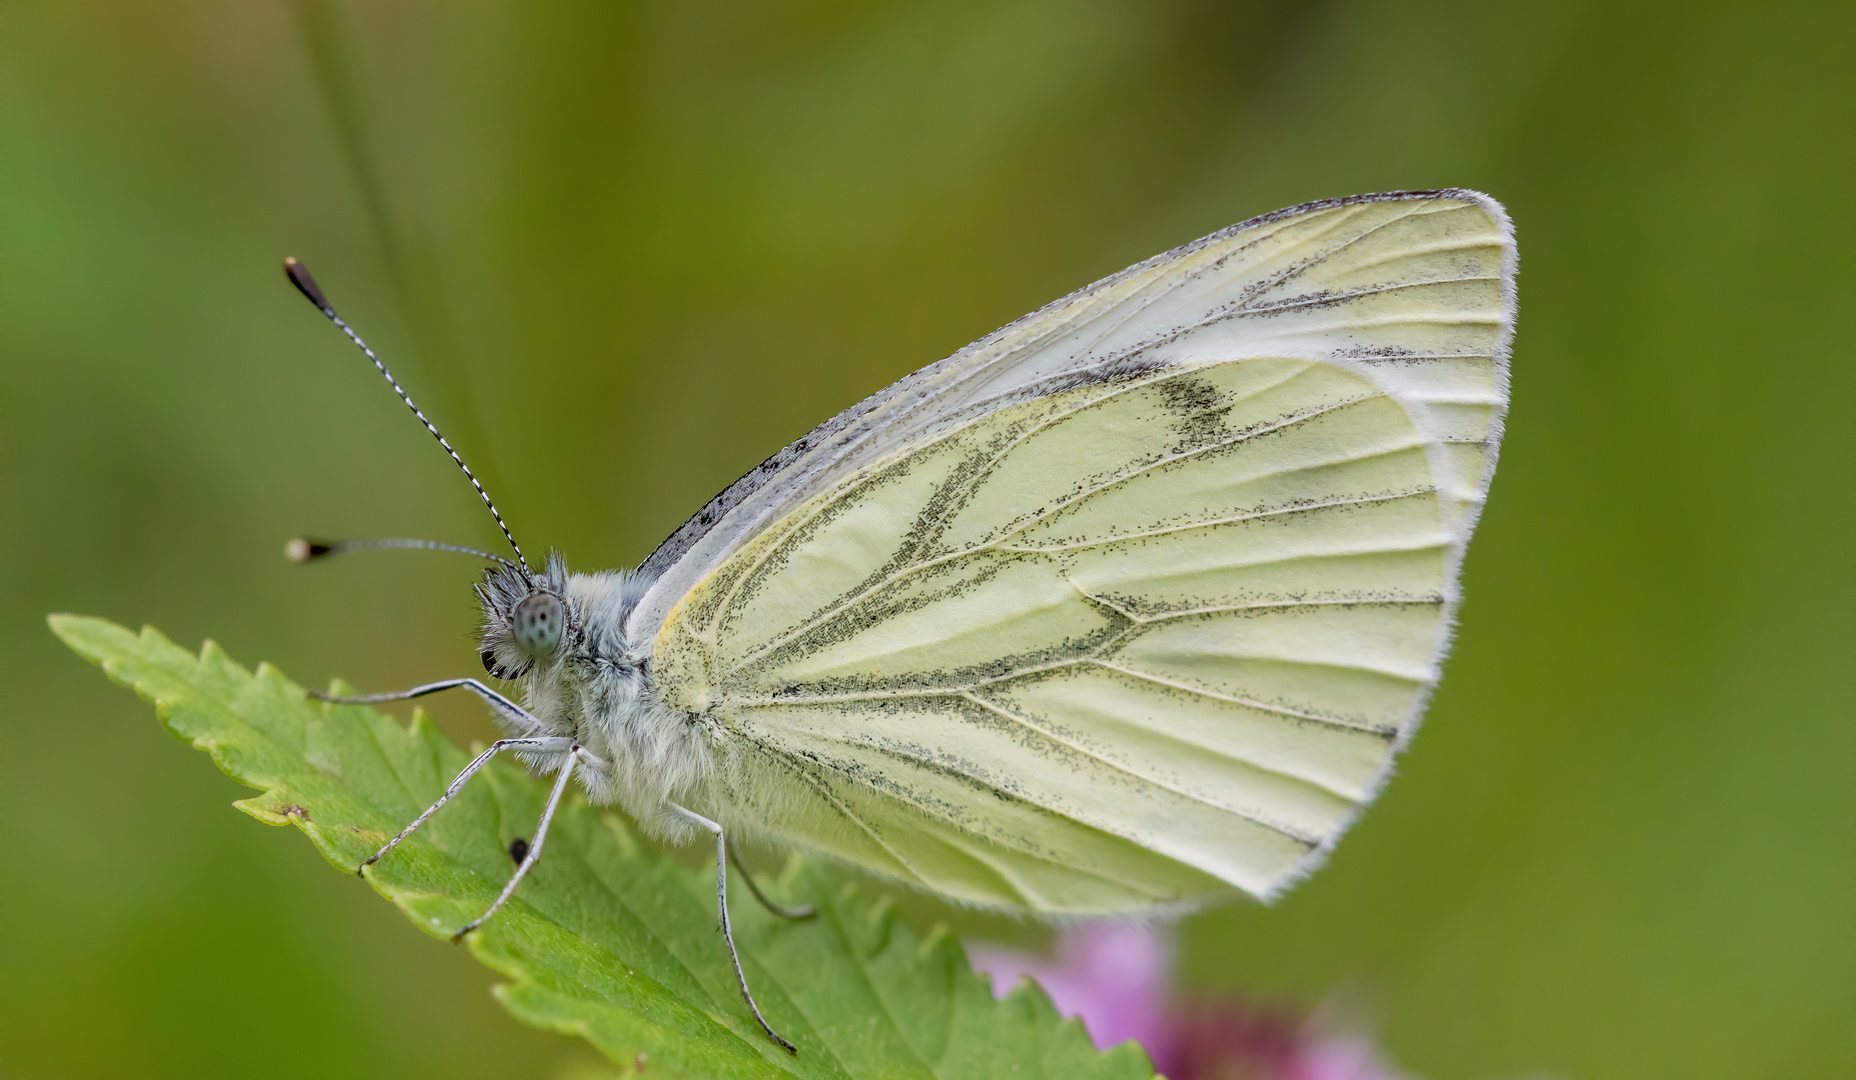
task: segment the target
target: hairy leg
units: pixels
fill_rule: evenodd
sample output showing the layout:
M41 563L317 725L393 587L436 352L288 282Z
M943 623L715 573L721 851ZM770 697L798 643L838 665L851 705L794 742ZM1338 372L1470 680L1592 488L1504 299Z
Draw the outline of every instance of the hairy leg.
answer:
M565 737L503 739L493 743L464 768L435 802L357 868L357 874L384 856L421 826L442 807L461 791L470 778L499 753L508 749L530 749L544 751L568 749L573 746L572 739Z
M773 1030L764 1018L750 991L733 938L726 896L728 854L723 830L720 825L675 803L669 803L670 808L714 835L716 843L717 900L720 925L741 993L755 1020L770 1039L791 1052L797 1053L797 1047Z

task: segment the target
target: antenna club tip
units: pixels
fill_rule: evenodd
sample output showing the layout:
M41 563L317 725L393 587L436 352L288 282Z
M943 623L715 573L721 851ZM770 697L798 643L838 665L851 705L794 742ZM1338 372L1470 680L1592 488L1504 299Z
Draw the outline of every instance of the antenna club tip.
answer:
M315 558L329 554L332 550L332 545L298 537L291 539L285 544L283 554L286 559L294 563L305 563Z
M286 257L283 262L284 272L295 288L318 308L326 313L332 313L332 309L313 277L302 263L293 257Z

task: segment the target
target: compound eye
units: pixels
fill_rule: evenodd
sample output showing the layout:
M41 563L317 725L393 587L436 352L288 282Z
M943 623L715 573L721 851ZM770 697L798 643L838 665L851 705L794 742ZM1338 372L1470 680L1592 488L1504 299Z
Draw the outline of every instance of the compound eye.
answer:
M551 657L559 647L564 623L564 611L560 600L547 593L537 592L531 594L518 605L513 613L512 628L517 644L525 654L538 659Z

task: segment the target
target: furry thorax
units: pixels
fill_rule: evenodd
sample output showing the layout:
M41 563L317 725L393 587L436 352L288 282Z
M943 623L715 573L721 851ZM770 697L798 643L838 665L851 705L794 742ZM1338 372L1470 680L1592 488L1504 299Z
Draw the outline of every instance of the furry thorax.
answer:
M489 571L476 589L483 611L482 660L489 674L516 682L525 708L542 725L539 732L518 730L514 721L500 720L510 735L570 736L598 761L581 761L574 773L594 805L617 805L652 837L687 842L694 827L664 809L671 800L698 809L711 803L707 790L712 775L710 743L721 736L712 726L661 705L654 687L650 664L651 643L628 641L624 622L650 582L626 570L570 575L560 555L551 552L545 570L529 576L514 568ZM513 618L518 605L537 590L560 600L565 617L558 646L549 657L533 658L517 644ZM521 753L522 760L537 774L552 774L563 765L563 753Z

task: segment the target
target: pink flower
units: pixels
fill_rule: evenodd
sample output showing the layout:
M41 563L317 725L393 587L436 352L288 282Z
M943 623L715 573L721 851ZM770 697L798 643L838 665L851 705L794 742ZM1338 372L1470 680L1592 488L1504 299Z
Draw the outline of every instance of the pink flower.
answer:
M995 995L1003 996L1024 976L1037 980L1062 1015L1079 1017L1097 1048L1107 1048L1133 1038L1146 1050L1157 1071L1176 1080L1409 1080L1386 1065L1370 1038L1320 1031L1285 1010L1261 1008L1233 1001L1181 1005L1173 996L1174 949L1170 933L1152 927L1100 921L1075 927L1062 933L1053 959L974 942L967 949L974 969L990 975Z
M1143 1046L1158 1070L1172 1075L1173 1020L1170 1014L1173 959L1171 938L1141 925L1096 921L1074 927L1061 934L1055 956L1049 960L1026 953L974 943L967 948L973 969L990 975L995 996L1004 996L1025 975L1036 980L1062 1015L1079 1017L1097 1048L1107 1048L1132 1038Z

